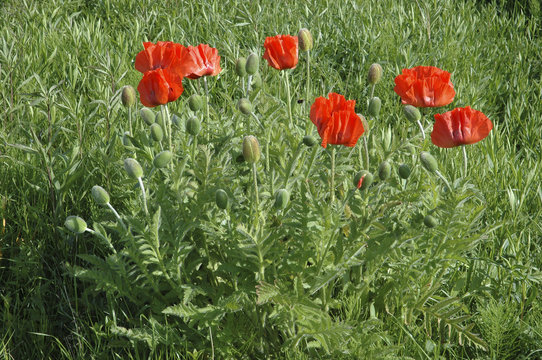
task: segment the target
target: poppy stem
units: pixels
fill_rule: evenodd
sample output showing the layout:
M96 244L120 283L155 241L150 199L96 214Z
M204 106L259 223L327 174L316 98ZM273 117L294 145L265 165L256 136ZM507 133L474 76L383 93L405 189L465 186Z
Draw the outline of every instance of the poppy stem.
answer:
M310 51L306 51L307 57L307 73L306 92L306 100L305 98L306 103L309 107L310 110L310 106L311 102L310 99ZM306 131L306 135L308 135L311 122L307 122Z
M138 180L138 182L142 191L143 202L145 214L148 215L148 212L146 198L146 194L143 182L141 177L139 177Z
M246 90L245 97L248 98L248 94L250 90L252 78L252 75L248 75L247 81L247 85Z
M209 97L209 94L207 82L207 76L204 76L203 78L206 97L206 107L207 131L206 130L207 136L207 142L209 142L209 134L210 128L209 124L210 118Z
M365 157L365 165L367 170L369 170L369 157L368 142L367 138L368 136L368 132L363 138L364 147Z
M466 146L464 145L463 144L462 148L464 163L464 172L463 176L466 177L467 175L467 163L468 165L467 157Z
M372 84L371 90L371 94L369 99L372 99L374 97L374 93L375 85L377 84Z
M289 77L287 71L285 71L284 74L286 84L287 96L288 114L289 116L290 126L293 126L292 107L291 104L291 95L290 90Z
M129 126L130 136L133 136L132 127L132 108L131 110L132 106L128 107L128 112Z
M254 192L255 198L256 216L256 220L258 223L259 215L259 197L258 192L257 175L257 171L256 164L254 161L252 165L253 166L252 171L253 169L253 176Z
M448 188L451 194L453 192L451 187L450 185L444 176L437 170L436 169L435 173L446 185Z
M335 151L336 151L335 147L332 147L331 154L331 183L330 187L331 203L333 203L335 199L335 191L334 187L335 187L334 181L335 169Z
M419 119L418 121L417 119L417 123L421 131L423 140L425 140L426 136L425 137L425 132L422 124Z
M120 223L124 229L125 230L127 230L126 226L122 220L119 214L118 213L110 203L109 202L105 205L107 205L109 209L113 212L115 216Z

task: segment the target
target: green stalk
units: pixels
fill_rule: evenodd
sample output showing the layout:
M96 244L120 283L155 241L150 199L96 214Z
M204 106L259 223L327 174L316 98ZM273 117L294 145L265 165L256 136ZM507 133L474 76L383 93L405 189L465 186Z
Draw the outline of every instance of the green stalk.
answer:
M310 109L310 60L310 51L307 51L307 73L306 92L306 98L305 100ZM309 131L311 122L309 121L307 122L306 131L306 135L309 135Z
M287 94L288 116L289 115L290 126L293 126L293 118L292 114L291 97L289 80L289 75L285 70L284 75L286 84Z
M330 187L331 203L333 203L335 199L335 194L334 190L335 184L334 185L335 166L335 151L336 151L335 147L332 147L331 158L331 183Z
M209 141L210 133L209 135L210 128L209 124L210 120L210 116L209 99L209 94L207 82L207 76L205 76L203 77L204 81L204 85L206 97L206 111L207 127L206 125L207 142L209 142Z
M129 124L130 136L133 136L132 127L132 111L131 107L128 107L128 112Z
M257 176L257 171L256 164L254 161L252 165L253 174L253 178L254 192L255 198L256 212L258 218L259 216L259 197L258 193Z
M369 158L368 143L367 136L368 138L368 134L367 132L366 136L363 136L364 148L365 156L365 160L366 170L369 170Z
M417 122L417 123L421 131L423 140L425 140L426 136L425 137L425 132L421 122L420 121L419 119Z
M139 177L138 180L141 190L142 190L143 202L145 214L148 215L148 212L146 198L146 194L143 182L141 177Z
M436 169L435 173L446 185L448 188L451 194L453 192L451 187L450 185L444 176L437 170Z
M117 219L125 230L127 229L119 214L118 213L113 207L110 203L105 204L109 207L109 208L114 214Z
M467 166L468 162L467 161L467 157L466 146L464 145L462 145L463 158L464 162L464 172L463 176L466 177L467 175Z

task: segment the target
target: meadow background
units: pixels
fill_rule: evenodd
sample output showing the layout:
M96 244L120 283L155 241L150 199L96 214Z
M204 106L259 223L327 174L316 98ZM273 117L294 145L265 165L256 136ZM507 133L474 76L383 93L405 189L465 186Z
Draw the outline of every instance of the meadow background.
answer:
M0 94L1 98L0 171L0 356L5 359L174 358L429 358L534 359L542 357L542 296L540 292L542 256L542 121L541 9L538 1L250 1L13 1L0 2ZM245 234L221 228L230 218L249 227L250 170L237 162L246 120L235 107L242 91L234 70L236 58L255 52L262 56L265 36L296 33L304 26L313 34L311 97L335 91L357 101L357 110L364 115L370 90L366 71L375 61L383 65L383 76L374 93L382 99L381 115L371 120L370 171L376 174L380 161L390 157L394 169L404 161L413 167L413 180L405 185L396 176L390 186L378 181L367 196L355 193L350 216L329 205L326 196L329 155L321 149L313 172L318 194L307 207L293 194L289 213L267 214L269 226L282 227L272 238L281 244L299 238L304 246L292 246L285 267L267 271L267 296L255 292L256 281L241 270L227 269L247 285L236 292L239 309L226 314L205 307L205 297L215 300L229 290L225 285L193 299L192 306L170 317L152 318L154 309L137 307L154 300L129 298L131 283L101 284L94 256L105 258L108 252L89 234L74 236L63 227L67 215L79 215L90 224L110 219L104 226L118 242L110 214L91 199L90 188L98 183L109 191L116 209L136 218L139 196L121 166L128 153L120 140L127 127L127 112L118 99L121 87L128 84L136 87L141 77L132 64L144 41L171 40L185 45L207 43L219 50L223 72L210 82L212 118L204 127L219 146L212 163L209 143L198 151L198 162L181 185L191 190L183 217L202 220L198 230L186 229L184 241L200 248L202 238L222 252L218 239L227 238L234 244ZM404 69L418 65L434 65L451 72L457 96L448 109L469 105L485 113L495 124L489 138L469 148L469 178L461 178L462 159L459 149L442 150L429 146L457 194L454 198L420 168L416 154L401 146L403 140L415 136L416 130L404 118L392 79ZM280 77L261 60L260 70L264 85L253 102L271 140L272 164L294 193L300 194L310 170L308 156L281 124L288 119ZM169 109L183 120L178 128L178 163L189 157L190 143L182 125L189 114L186 102L198 85L184 83L185 93ZM354 173L362 166L348 150L339 150L336 179L339 199L345 199ZM227 215L214 208L214 189L231 185L228 193L241 216ZM305 99L305 56L300 52L300 63L290 75L294 99ZM335 258L328 261L320 246L313 257L311 244L325 234L345 239L332 245ZM372 261L341 262L341 253L352 255L358 247L351 245L366 236L369 243L366 258ZM421 222L425 210L437 208L441 223L430 233ZM212 265L199 262L200 284L213 280ZM294 264L297 260L320 261L318 274ZM297 119L306 119L307 101L293 103ZM284 252L269 245L269 258L278 262ZM413 205L387 212L390 200ZM165 214L170 193L156 194ZM191 252L181 256L205 260L206 253ZM261 199L272 208L272 191ZM268 316L268 328L253 327ZM289 283L296 271L307 275ZM84 270L94 266L98 279ZM226 252L240 251L232 245ZM287 292L295 286L295 297Z

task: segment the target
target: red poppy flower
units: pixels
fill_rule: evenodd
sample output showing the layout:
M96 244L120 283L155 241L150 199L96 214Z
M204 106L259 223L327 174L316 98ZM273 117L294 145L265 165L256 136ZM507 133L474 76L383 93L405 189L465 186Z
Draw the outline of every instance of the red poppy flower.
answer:
M311 107L310 114L311 121L316 125L318 132L322 139L322 147L326 148L328 143L331 144L343 145L351 147L355 146L358 139L364 132L364 128L361 119L355 112L355 100L346 100L342 95L334 93L328 94L329 100L323 97L318 97Z
M448 105L453 101L455 94L452 82L450 81L451 73L432 66L418 66L411 69L403 69L402 74L396 77L394 90L401 98L404 105L412 105L416 107L438 107Z
M183 93L182 81L182 77L177 74L166 69L159 69L148 71L144 74L137 88L140 95L140 99L143 105L147 107L154 107L159 105L163 105L169 102L174 101Z
M464 108L457 108L443 114L434 114L435 121L436 119L431 135L431 139L434 145L443 148L449 148L461 145L472 144L477 142L487 137L493 126L492 122L481 112L473 109L468 106Z
M270 66L278 70L295 68L298 62L298 37L289 35L276 35L275 37L266 37L264 44L265 51L263 57L267 61Z
M182 55L186 50L186 48L180 44L169 41L164 42L159 41L155 44L148 42L143 43L145 49L136 55L135 64L135 69L143 73L151 70L162 69L168 69L169 71L178 73L184 75L180 72L181 68L181 61Z
M183 52L181 60L181 71L182 75L191 79L197 79L200 77L209 75L213 76L217 75L221 72L220 61L220 57L216 48L213 48L206 44L201 44L196 47L190 46L187 47L185 52Z

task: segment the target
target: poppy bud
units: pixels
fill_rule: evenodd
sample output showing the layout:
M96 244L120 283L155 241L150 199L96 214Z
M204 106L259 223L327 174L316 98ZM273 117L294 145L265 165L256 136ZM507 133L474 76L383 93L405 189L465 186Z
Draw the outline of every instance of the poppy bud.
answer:
M122 88L121 99L123 106L127 107L131 107L135 105L137 96L136 97L136 92L134 88L130 85L127 85Z
M246 68L246 73L250 75L253 75L258 72L259 64L259 58L255 53L251 53L248 57L246 61L246 65L245 70Z
M248 115L252 113L252 106L251 102L247 99L245 98L241 98L238 102L238 107L242 114L243 113L244 115Z
M197 94L194 94L190 96L188 101L190 109L195 112L203 108L203 104L204 105L202 96L201 96Z
M153 165L157 168L163 168L167 166L171 160L172 159L172 155L171 151L167 150L165 150L156 155L153 161Z
M408 120L412 122L416 122L420 120L421 118L421 114L418 108L414 106L410 105L406 105L403 109L405 115Z
M382 180L386 180L391 174L391 167L389 163L390 162L384 161L380 164L379 168L378 173L380 179Z
M315 138L309 135L305 135L303 138L303 142L306 146L311 147L315 145L316 143L316 142Z
M228 205L229 201L229 199L227 193L222 189L218 189L215 193L215 201L217 206L221 209L226 209Z
M369 101L368 113L370 116L375 117L379 115L381 107L381 101L378 97L374 97Z
M179 116L178 116L175 114L174 113L171 117L171 122L176 126L180 126L180 120Z
M242 150L245 161L252 163L259 161L261 155L259 143L256 137L250 135L244 137Z
M438 167L436 159L428 152L422 151L420 154L420 158L421 162L425 169L429 171L429 172L433 172L437 171Z
M399 176L403 179L407 179L410 175L411 171L409 166L406 164L401 164L398 169Z
M92 196L97 204L101 205L105 205L109 203L110 199L109 195L106 190L101 187L101 186L96 185L92 187L91 192Z
M263 83L262 80L260 73L259 72L255 74L254 74L252 78L251 84L252 88L256 90L261 88Z
M288 204L290 196L288 190L284 189L279 189L275 194L275 201L274 205L276 209L282 210L285 209Z
M151 109L147 108L143 108L140 110L140 114L143 119L147 125L151 125L151 124L155 123L156 116L154 112Z
M83 219L78 216L68 216L65 221L64 226L70 231L77 234L81 234L85 232L87 228L87 224L86 223Z
M123 135L122 140L122 144L127 147L133 146L133 145L129 136L130 133L127 130Z
M360 190L364 190L370 186L373 182L374 178L372 174L366 170L363 170L359 172L354 176L354 186Z
M186 122L186 130L190 135L195 136L199 134L201 126L200 125L200 121L195 117L190 117Z
M438 222L436 218L430 215L426 215L424 218L424 223L427 227L432 228L438 225Z
M373 85L377 83L381 80L383 74L383 70L380 64L376 63L375 63L370 66L368 74L368 82Z
M157 123L155 123L151 125L150 129L151 137L154 141L159 142L163 139L163 132L162 127Z
M135 159L131 158L128 158L124 160L124 167L129 176L135 179L137 179L143 176L143 170L139 163Z
M305 28L303 28L299 31L298 35L299 47L300 50L305 52L310 51L313 47L313 38L309 30Z
M246 74L246 66L247 60L245 57L241 57L237 59L235 69L236 72L239 77L244 77Z

